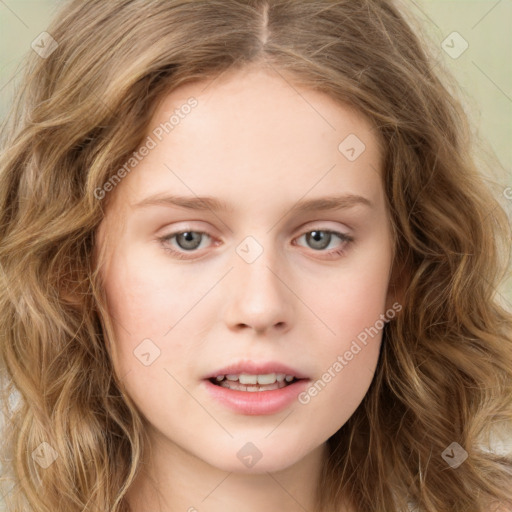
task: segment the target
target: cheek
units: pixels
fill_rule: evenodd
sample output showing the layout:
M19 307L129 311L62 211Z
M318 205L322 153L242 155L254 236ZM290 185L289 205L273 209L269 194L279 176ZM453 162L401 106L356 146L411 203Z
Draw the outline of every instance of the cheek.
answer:
M115 339L113 345L114 364L120 376L133 371L133 376L138 375L147 383L158 373L158 367L162 366L167 356L166 347L172 334L167 334L183 315L183 303L188 304L187 295L191 290L180 289L179 281L164 275L163 270L153 261L149 261L146 253L132 248L128 252L119 247L114 259L115 263L110 265L104 282L110 316L113 324ZM180 337L174 337L172 350L174 355L179 354L183 349ZM150 366L146 367L143 363L152 361ZM151 372L146 371L151 367Z
M344 279L345 288L336 291L325 304L323 319L330 329L319 326L326 334L318 336L314 352L318 362L318 372L310 386L299 398L299 402L311 416L323 420L327 430L334 432L350 418L365 396L373 379L378 360L384 323L381 316L385 314L386 280L381 277L378 283L370 272L363 276Z
M375 325L381 325L380 318L385 312L388 287L390 260L389 254L380 253L379 257L374 257L369 250L360 256L356 255L345 265L341 267L337 273L330 277L328 285L324 287L324 294L315 293L317 310L321 312L322 319L330 326L335 335L325 337L326 341L332 346L336 345L336 338L341 345L337 345L337 348L341 348L361 333Z
M161 272L154 265L145 265L142 256L138 259L120 258L115 268L111 269L105 286L114 330L113 351L113 364L117 375L127 393L143 413L161 410L163 402L184 411L191 398L175 383L174 376L178 382L184 382L184 377L190 369L189 356L190 349L185 330L186 322L178 323L183 314L183 305L190 302L182 296L186 291L180 293L168 288L175 280L167 278L163 279ZM176 372L174 361L181 361L179 372Z
M117 251L109 270L105 282L105 287L108 299L110 312L124 329L137 337L163 336L172 324L174 319L182 309L182 305L190 291L190 287L184 287L178 275L170 276L168 270L157 261L150 257L150 251L137 250L137 247L131 247L127 257L128 251Z
M373 378L378 359L386 310L386 302L391 254L383 251L379 241L375 241L372 246L353 254L329 280L329 284L324 283L323 290L318 288L311 298L316 297L312 303L322 321L327 327L318 324L325 334L316 338L315 354L319 362L319 371L316 380L303 396L301 403L308 408L315 417L319 417L327 411L337 411L327 420L334 426L343 424L353 413L364 397Z

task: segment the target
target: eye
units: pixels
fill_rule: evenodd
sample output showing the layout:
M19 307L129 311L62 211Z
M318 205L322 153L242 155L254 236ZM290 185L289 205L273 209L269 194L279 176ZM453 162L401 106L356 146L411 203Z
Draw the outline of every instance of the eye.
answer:
M183 252L193 252L200 247L203 237L211 238L207 233L199 231L188 230L188 231L175 232L160 238L159 239L166 251L182 259L186 258L188 257L183 255ZM168 246L174 238L179 250L174 249Z
M308 245L317 252L320 252L330 257L344 254L348 246L354 239L349 235L331 230L316 229L306 232L295 240L305 237ZM208 240L213 238L203 231L185 230L166 235L158 239L166 252L179 259L191 259L186 253L192 253L201 248L201 244L205 236ZM324 251L337 239L344 243L330 251ZM173 245L172 241L176 242Z
M329 256L335 256L344 254L349 244L354 240L350 235L331 230L314 229L316 230L309 231L297 238L299 240L304 237L308 245L316 251L324 252ZM341 240L343 243L339 246L331 251L325 251L335 239Z

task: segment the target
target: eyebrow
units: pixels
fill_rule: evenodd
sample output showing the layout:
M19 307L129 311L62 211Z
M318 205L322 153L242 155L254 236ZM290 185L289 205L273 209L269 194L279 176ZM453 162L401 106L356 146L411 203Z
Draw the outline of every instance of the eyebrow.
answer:
M136 208L142 208L152 206L176 206L192 210L205 211L203 210L220 211L234 213L234 208L222 200L209 196L182 196L162 194L157 194L145 198L132 206ZM331 211L345 209L353 207L357 205L364 205L373 209L373 203L368 199L362 196L354 194L344 194L346 195L329 196L318 198L298 201L289 211L294 212Z

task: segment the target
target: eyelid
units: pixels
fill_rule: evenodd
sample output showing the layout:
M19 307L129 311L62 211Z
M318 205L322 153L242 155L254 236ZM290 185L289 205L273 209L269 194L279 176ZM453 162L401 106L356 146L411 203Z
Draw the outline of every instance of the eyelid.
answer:
M296 233L295 237L313 231L322 231L339 233L348 236L350 236L351 229L345 224L339 222L331 221L323 221L319 220L317 221L310 221L301 225L301 226L294 231ZM343 227L339 227L341 223Z
M304 224L295 230L293 237L294 239L300 236L308 233L312 231L318 231L329 232L335 234L339 234L347 238L352 238L347 227L347 231L343 231L338 228L333 228L325 224L329 221L311 221ZM187 232L192 232L206 235L212 239L219 238L207 230L195 227L190 224L184 223L183 227L177 227L172 231L157 238L171 238L172 236Z
M329 227L324 224L314 225L309 227L309 223L302 226L299 233L293 237L293 242L305 235L314 231L320 231L331 234L338 238L342 243L341 247L328 250L319 250L309 249L327 258L339 255L343 255L348 248L354 241L354 237L350 234L346 232L337 230ZM204 235L213 241L212 246L218 245L218 239L206 231L199 229L194 229L189 225L182 228L175 229L175 230L158 238L165 251L170 253L174 257L185 260L190 260L201 259L203 255L195 257L193 253L201 253L201 250L186 251L170 247L170 240L180 234L187 232L193 232L197 234ZM292 244L306 249L308 247L296 243ZM191 257L186 255L191 253Z

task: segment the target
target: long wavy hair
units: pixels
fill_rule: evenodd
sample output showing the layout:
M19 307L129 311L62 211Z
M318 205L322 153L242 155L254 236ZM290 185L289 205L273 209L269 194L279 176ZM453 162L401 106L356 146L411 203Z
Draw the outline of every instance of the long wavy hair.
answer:
M476 147L470 124L453 87L454 79L428 48L428 37L404 6L388 0L74 0L64 3L48 30L50 39L27 59L25 74L11 114L3 128L0 167L0 356L4 417L2 437L4 494L10 512L130 511L125 494L138 472L147 441L143 420L115 374L111 357L112 327L94 254L96 230L115 191L98 200L98 192L141 144L153 113L166 94L183 84L215 77L250 64L265 63L292 82L320 91L358 110L371 121L386 153L382 177L395 237L394 273L403 309L384 329L380 357L370 389L353 416L327 441L329 452L318 487L317 511L339 511L341 496L348 495L358 510L381 512L417 510L427 512L489 512L492 506L512 506L512 455L491 448L499 428L512 425L512 316L498 294L510 265L511 224L498 182L486 176L472 149ZM468 457L457 469L446 463L454 449L467 451Z

